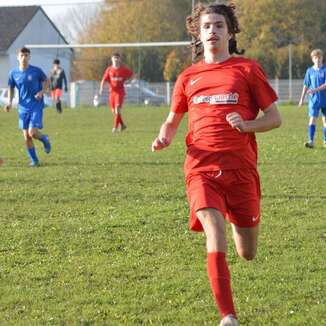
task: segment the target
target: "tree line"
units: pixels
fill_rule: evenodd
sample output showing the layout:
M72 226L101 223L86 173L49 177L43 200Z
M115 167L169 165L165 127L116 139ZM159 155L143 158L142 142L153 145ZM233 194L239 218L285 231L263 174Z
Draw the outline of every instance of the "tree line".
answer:
M261 63L270 78L288 78L288 63L290 46L292 53L292 72L293 78L302 78L307 67L311 64L310 53L313 48L326 49L326 1L314 0L231 0L223 3L231 2L236 5L241 31L237 36L239 47L246 50L245 55L255 59ZM106 0L97 17L80 36L78 42L83 43L118 43L141 42L184 41L190 39L186 32L185 23L186 18L191 12L192 0L124 0L114 1ZM150 81L175 80L178 74L187 66L191 64L191 50L187 47L150 47L148 48L105 48L97 49L91 48L78 51L74 63L74 79L84 79L99 80L110 61L110 54L118 51L122 53L125 64L132 68L138 78ZM212 3L212 1L200 1L204 3Z

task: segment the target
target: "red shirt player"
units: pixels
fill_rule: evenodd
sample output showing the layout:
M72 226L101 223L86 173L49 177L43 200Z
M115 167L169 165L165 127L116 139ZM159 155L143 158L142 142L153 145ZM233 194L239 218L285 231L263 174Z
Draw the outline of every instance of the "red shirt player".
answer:
M100 89L99 93L102 94L105 82L108 82L109 86L109 105L115 117L114 121L114 125L112 131L113 133L117 131L126 129L127 126L124 123L122 119L121 111L125 94L124 83L127 79L129 79L133 76L133 72L129 69L121 64L121 57L119 53L114 53L111 58L113 64L107 68L104 74L100 85Z
M212 291L222 319L220 325L239 325L233 302L229 271L226 258L227 247L225 225L225 218L231 223L236 248L239 255L247 260L252 260L256 253L258 233L258 227L260 220L260 183L257 168L257 146L254 132L264 132L280 126L281 119L275 103L277 96L268 83L262 68L255 61L240 57L232 57L233 53L242 54L238 51L235 35L240 32L234 5L208 5L198 4L187 19L187 28L193 39L193 50L197 56L203 55L204 59L186 69L178 78L174 89L171 110L157 137L152 144L152 151L161 150L169 145L174 137L183 115L188 111L188 122L189 132L186 139L187 153L185 164L186 186L190 209L190 228L195 231L204 231L207 239L208 265L208 273ZM263 116L256 118L259 110L263 112Z

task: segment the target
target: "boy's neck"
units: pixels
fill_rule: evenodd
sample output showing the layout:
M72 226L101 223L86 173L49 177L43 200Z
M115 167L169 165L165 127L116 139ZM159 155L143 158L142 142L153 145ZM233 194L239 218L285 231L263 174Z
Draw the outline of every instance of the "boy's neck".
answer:
M228 60L231 56L229 52L230 51L216 52L206 51L204 54L204 61L207 63L220 63L225 61Z

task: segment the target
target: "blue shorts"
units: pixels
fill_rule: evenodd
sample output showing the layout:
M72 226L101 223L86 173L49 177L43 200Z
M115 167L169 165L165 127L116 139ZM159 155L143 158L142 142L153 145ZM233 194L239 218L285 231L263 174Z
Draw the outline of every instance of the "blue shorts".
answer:
M41 129L43 128L43 110L36 110L38 111L28 112L20 112L19 115L19 128L25 130L34 128Z
M326 106L322 107L317 103L309 103L309 117L313 117L318 118L320 110L324 117L326 117Z

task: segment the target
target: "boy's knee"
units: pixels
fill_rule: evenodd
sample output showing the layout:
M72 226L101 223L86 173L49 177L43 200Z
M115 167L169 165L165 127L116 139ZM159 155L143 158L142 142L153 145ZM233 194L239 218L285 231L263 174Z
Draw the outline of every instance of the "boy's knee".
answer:
M249 261L253 260L256 256L256 251L252 250L249 250L241 249L239 250L238 251L238 255L242 258L248 261Z

